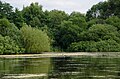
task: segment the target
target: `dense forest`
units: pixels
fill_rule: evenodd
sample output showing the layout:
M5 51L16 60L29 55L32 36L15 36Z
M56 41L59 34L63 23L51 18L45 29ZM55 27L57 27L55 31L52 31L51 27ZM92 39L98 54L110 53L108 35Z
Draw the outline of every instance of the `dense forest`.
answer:
M120 0L109 0L102 2L97 3L99 4L94 5L88 10L86 14L83 14L79 12L73 12L70 14L65 13L64 11L56 10L47 11L43 11L42 6L36 2L37 3L31 3L29 6L25 7L24 6L22 10L16 9L18 8L14 9L13 8L9 3L0 1L0 54L11 54L32 53L38 53L51 51L56 52L64 51L65 52L119 52L120 50Z

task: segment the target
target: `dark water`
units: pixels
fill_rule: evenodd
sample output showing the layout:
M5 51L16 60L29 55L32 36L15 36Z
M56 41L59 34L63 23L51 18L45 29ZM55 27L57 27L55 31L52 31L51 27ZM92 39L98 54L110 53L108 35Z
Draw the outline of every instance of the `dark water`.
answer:
M110 56L103 57L105 56L101 57L83 56L79 56L77 57L60 57L42 58L13 58L15 59L9 58L0 58L0 79L120 79L120 58L118 57L108 57Z

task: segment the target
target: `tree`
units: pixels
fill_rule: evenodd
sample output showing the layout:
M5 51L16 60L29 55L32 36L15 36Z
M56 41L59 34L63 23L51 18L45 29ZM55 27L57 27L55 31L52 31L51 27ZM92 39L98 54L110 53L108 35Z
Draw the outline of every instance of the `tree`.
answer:
M87 20L90 20L94 18L98 18L105 19L111 16L116 16L120 17L119 11L120 13L120 7L119 9L120 5L120 0L106 0L108 1L100 2L97 4L92 6L92 8L88 10L86 16L87 16Z
M22 11L19 11L16 7L15 11L12 16L12 22L20 29L21 28L23 23L24 23L24 19L22 15Z
M30 27L40 27L45 25L42 25L43 20L44 22L44 14L42 10L42 6L37 3L31 3L30 6L24 7L22 11L25 23L27 23L27 24L32 26Z
M118 43L119 41L119 39L120 37L116 27L110 25L104 24L98 24L94 25L87 30L89 31L85 31L80 34L80 36L81 40L86 41L96 41L105 40L112 39L117 41Z
M60 25L62 21L67 20L68 16L64 11L54 10L53 10L49 12L48 17L49 22L48 23L48 27L54 29L55 29Z
M70 45L67 50L71 52L97 52L98 50L96 47L96 42L94 41L82 41L78 42L75 42Z
M106 24L105 20L104 19L100 19L97 18L93 19L87 22L87 29L94 25L99 24Z
M99 52L119 52L120 50L120 43L119 43L114 40L110 39L108 40L103 40L96 43L96 48L97 48Z
M75 52L119 52L120 50L120 43L118 43L114 40L108 39L110 40L102 40L97 42L93 41L84 41L76 42L72 43L68 49L68 51Z
M8 36L2 37L4 36L0 35L0 54L12 54L23 53L23 51L24 49L19 48L19 47L15 42L15 41Z
M63 21L60 26L58 30L57 29L55 36L55 40L58 47L59 45L61 49L66 50L69 45L73 42L77 41L79 39L78 36L81 31L81 28L78 26L74 24L70 21Z
M48 12L50 11L46 11L44 12L46 16L44 17L46 18L44 22L46 22L43 24L46 24L44 25L48 27L48 32L49 34L48 33L49 36L52 40L52 46L56 48L60 47L59 46L56 40L57 39L56 36L58 33L60 28L59 28L62 22L68 19L68 13L67 15L64 11L56 10L51 10L53 11ZM53 47L53 49L54 49L54 48Z
M4 36L8 35L7 34L7 29L10 25L10 22L6 19L0 19L0 34L2 34Z
M15 44L15 45L19 46L20 52L24 53L24 49L21 43L22 41L21 37L21 33L19 29L12 23L11 23L6 19L0 19L0 35L2 35L4 37L8 36L10 39L11 40L13 40ZM16 52L15 50L14 52Z
M51 30L50 30L53 36L53 41L54 39L53 46L56 47L60 47L60 49L65 51L67 48L71 43L76 41L79 40L78 36L80 32L81 32L86 29L87 24L85 18L86 17L82 14L78 12L74 12L69 15L69 16L66 14L64 13L66 12L55 10L51 11L50 11L49 15L50 19L49 22L50 22L48 26Z
M116 27L117 27L118 30L120 30L120 18L117 17L117 16L114 16L107 18L106 21L107 24L112 25Z
M3 36L8 36L14 40L16 40L14 41L18 44L20 44L21 38L21 34L19 29L12 23L11 23L6 19L0 19L0 34Z
M47 34L40 30L39 29L30 27L31 26L24 25L21 29L21 31L23 39L23 43L26 50L26 53L38 53L43 52L50 51L50 44L49 39L47 35Z
M47 17L46 18L47 22L46 25L48 26L49 30L49 31L51 34L51 38L55 39L53 38L55 38L56 31L59 30L59 25L60 27L61 22L68 19L68 15L63 11L55 10L53 10L49 12L47 10L45 13Z
M86 19L85 15L82 14L78 12L72 12L69 17L69 21L72 21L73 24L78 26L83 30L85 30L87 25L86 20Z
M117 32L117 28L111 25L103 24L96 24L92 26L86 31L84 31L80 34L79 38L80 38L79 42L75 42L71 43L68 49L68 51L76 52L80 51L78 52L116 52L120 51L120 46L119 48L120 44L120 36L118 30Z
M8 20L12 20L12 16L13 10L12 11L13 7L8 3L3 3L1 0L0 3L0 19L5 18L10 19Z

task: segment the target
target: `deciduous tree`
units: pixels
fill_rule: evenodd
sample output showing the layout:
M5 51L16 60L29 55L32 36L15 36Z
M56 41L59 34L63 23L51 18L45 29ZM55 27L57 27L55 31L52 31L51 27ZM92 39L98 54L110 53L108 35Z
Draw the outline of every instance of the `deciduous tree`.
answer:
M39 53L43 52L50 51L50 42L48 37L47 34L40 30L36 28L32 28L31 26L24 25L21 29L23 39L23 43L26 50L26 53Z

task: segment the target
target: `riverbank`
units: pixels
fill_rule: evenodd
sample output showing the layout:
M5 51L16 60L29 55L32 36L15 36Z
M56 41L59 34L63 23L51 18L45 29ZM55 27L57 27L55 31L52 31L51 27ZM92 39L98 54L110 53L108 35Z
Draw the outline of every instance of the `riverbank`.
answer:
M70 56L68 57L75 56L107 56L110 55L108 56L120 57L120 52L90 52L92 53L86 52L80 52L66 53L61 53L49 52L45 53L47 52L43 52L42 54L28 54L14 55L0 55L0 58L34 58L47 57L63 57Z
M46 57L57 57L70 56L75 56L88 55L94 55L96 54L82 52L78 53L54 53L52 52L46 53L47 52L40 54L28 54L14 55L0 55L0 58L33 58Z

